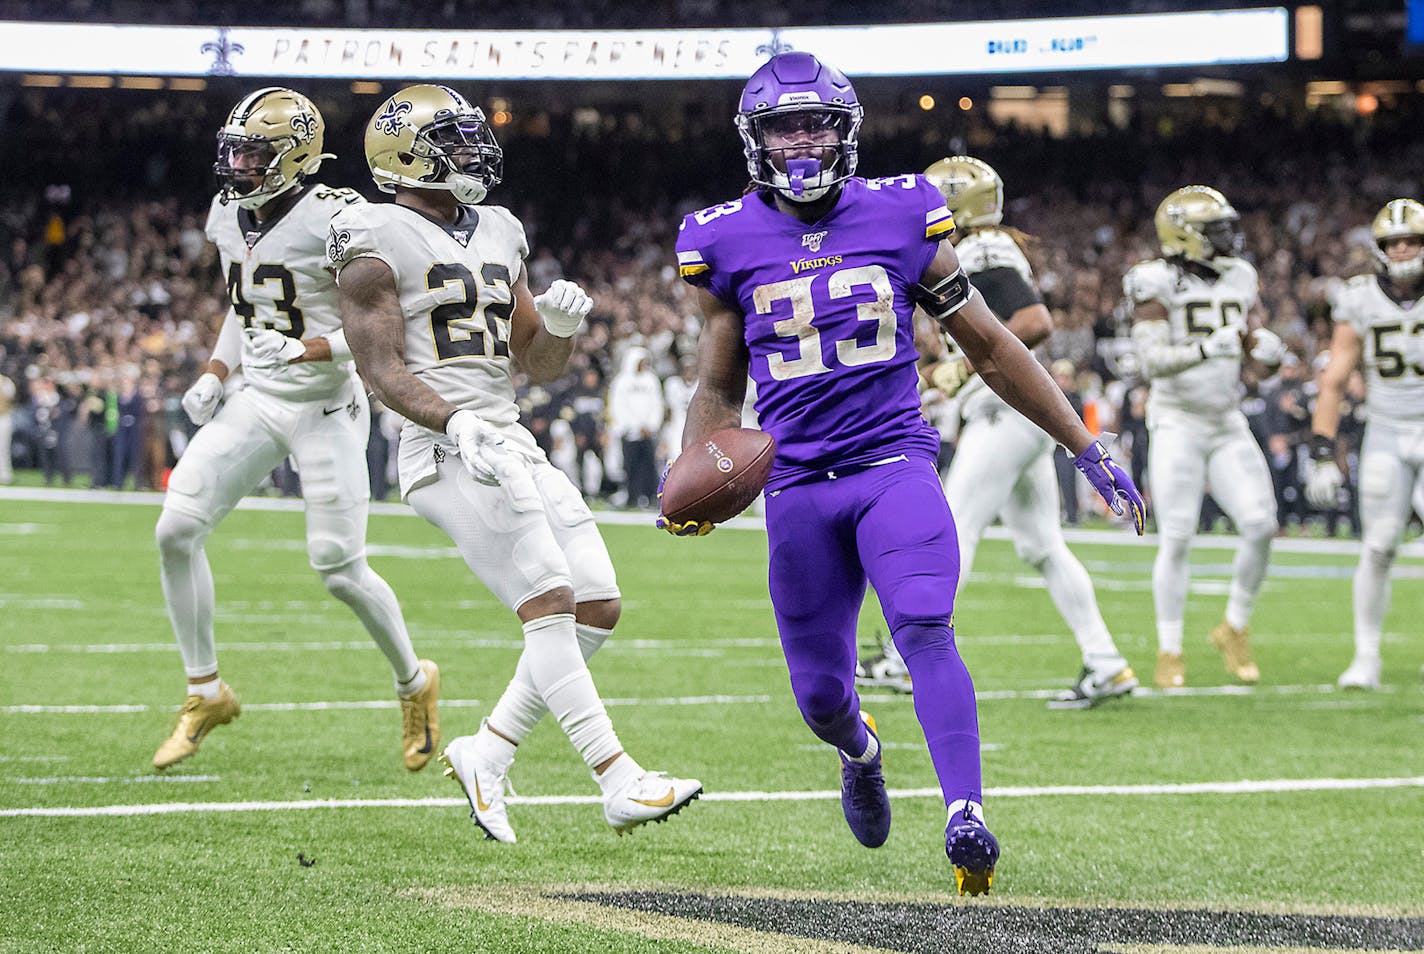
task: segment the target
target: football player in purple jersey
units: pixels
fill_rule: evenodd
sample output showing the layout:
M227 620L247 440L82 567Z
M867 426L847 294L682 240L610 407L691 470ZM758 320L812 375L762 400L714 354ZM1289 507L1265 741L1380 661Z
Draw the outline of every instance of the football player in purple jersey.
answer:
M915 706L949 811L944 843L961 894L988 892L1000 847L984 822L978 726L973 684L955 646L951 620L959 567L954 525L934 464L940 438L920 414L912 315L917 303L953 337L989 386L1073 453L1078 467L1113 508L1142 532L1146 510L1135 486L1088 431L1039 363L987 308L961 269L948 238L955 225L939 191L921 175L872 180L854 177L862 109L847 77L808 53L775 55L750 77L736 118L754 188L744 197L686 216L676 245L681 276L695 287L704 322L699 342L699 384L688 411L683 447L739 422L748 374L755 384L760 425L776 438L776 460L766 491L770 597L798 706L814 734L840 751L844 816L860 843L876 848L888 838L891 816L874 721L862 712L854 687L856 623L868 580L876 589L891 632L916 685ZM659 526L679 536L706 533L705 524L675 524L660 516Z

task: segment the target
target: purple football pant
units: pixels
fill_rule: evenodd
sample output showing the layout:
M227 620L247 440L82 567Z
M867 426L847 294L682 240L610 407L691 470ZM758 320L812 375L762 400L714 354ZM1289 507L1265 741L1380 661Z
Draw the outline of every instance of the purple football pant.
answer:
M790 486L766 498L770 593L795 698L806 722L819 738L853 755L863 752L868 742L853 681L857 657L857 623L868 580L878 594L893 639L908 666L915 689L913 702L947 803L962 798L982 801L979 735L973 683L955 645L950 621L958 579L959 554L954 525L938 476L929 460L915 458L865 469L847 476Z

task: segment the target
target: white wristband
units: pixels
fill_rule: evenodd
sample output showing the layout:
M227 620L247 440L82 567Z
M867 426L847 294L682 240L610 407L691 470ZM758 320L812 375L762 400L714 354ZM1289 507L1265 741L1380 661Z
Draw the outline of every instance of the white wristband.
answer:
M324 336L328 342L331 353L331 362L348 362L353 360L353 355L342 328Z

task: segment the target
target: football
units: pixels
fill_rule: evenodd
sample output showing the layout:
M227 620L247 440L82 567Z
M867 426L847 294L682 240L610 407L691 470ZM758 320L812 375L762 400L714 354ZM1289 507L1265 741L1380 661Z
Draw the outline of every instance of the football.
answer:
M707 521L716 524L727 520L745 510L762 491L771 471L775 449L773 437L763 431L742 428L728 428L716 432L697 444L688 447L673 463L664 482L661 501L662 514L675 523Z

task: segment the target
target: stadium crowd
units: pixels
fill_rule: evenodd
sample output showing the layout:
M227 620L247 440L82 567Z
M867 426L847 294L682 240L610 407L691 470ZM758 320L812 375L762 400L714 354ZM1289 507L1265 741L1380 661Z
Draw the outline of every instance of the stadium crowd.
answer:
M968 151L996 165L1008 190L1007 222L1034 236L1030 256L1057 327L1041 354L1093 427L1118 432L1140 483L1145 456L1144 389L1131 353L1120 277L1134 262L1158 255L1151 219L1160 198L1181 183L1202 182L1222 189L1242 213L1248 255L1260 269L1262 301L1292 353L1275 378L1249 384L1242 403L1273 468L1282 526L1299 526L1310 517L1301 492L1314 374L1329 338L1329 295L1342 278L1370 269L1368 219L1389 198L1418 195L1422 145L1407 135L1417 113L1407 102L1365 120L1259 106L1229 121L1109 125L1061 139L976 117L968 124L867 130L862 139L862 172L871 176L921 169L943 154ZM6 122L34 141L51 129L70 163L67 180L35 194L4 193L0 213L9 242L0 252L0 375L0 416L13 413L15 459L53 482L156 488L192 433L178 400L205 360L228 303L213 249L202 236L207 197L201 191L212 127L159 101L119 123L19 99L11 101ZM582 282L595 299L595 310L564 380L521 390L524 419L557 463L589 494L636 506L648 503L660 463L674 451L695 373L696 311L671 262L674 231L683 213L737 195L744 179L731 124L710 117L673 140L648 127L623 121L590 132L554 119L533 135L515 126L504 132L507 183L492 198L519 213L530 233L529 284L538 291L563 274ZM389 491L396 425L389 412L374 417L371 451L373 490L379 498ZM355 165L324 168L322 179L371 193ZM327 143L356 142L354 110L344 123L337 109ZM1066 515L1078 518L1077 484L1065 469ZM1360 421L1350 412L1346 437L1358 441ZM1323 514L1330 530L1357 517Z

